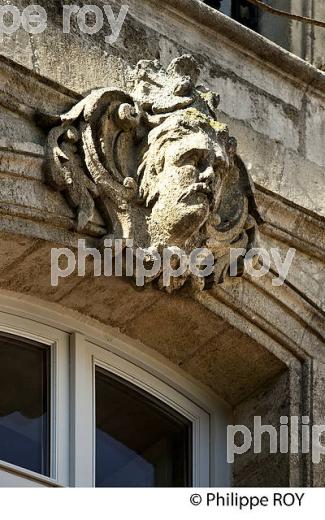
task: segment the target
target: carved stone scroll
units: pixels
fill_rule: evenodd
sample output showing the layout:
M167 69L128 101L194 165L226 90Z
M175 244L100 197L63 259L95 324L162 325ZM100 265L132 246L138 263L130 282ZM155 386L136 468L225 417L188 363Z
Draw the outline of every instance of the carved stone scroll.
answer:
M45 169L47 182L62 192L76 213L76 231L85 232L96 207L100 213L107 227L107 237L114 239L132 239L135 247L146 251L150 263L150 250L162 252L164 248L176 246L188 253L195 248L208 248L214 256L214 274L207 279L194 280L192 273L187 273L174 283L173 288L178 288L190 280L200 289L224 282L229 273L229 252L231 247L241 247L248 250L255 244L258 217L251 184L245 166L236 153L236 140L229 136L228 128L217 120L219 96L202 86L196 86L200 71L194 57L186 55L172 61L166 71L157 61L139 61L132 75L132 86L129 92L111 88L94 90L67 113L50 118L52 127L47 137ZM162 271L154 278L159 282Z

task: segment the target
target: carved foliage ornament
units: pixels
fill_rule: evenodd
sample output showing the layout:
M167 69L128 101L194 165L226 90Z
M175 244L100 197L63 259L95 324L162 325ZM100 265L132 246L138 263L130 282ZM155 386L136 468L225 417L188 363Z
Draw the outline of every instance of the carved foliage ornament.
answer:
M225 281L229 271L229 247L251 248L255 243L258 215L248 174L242 161L236 153L236 140L229 136L227 127L217 120L218 95L201 86L196 86L199 74L198 65L192 56L185 55L172 61L165 71L157 61L140 61L132 74L132 87L129 93L113 88L102 88L93 91L64 115L51 117L52 128L47 136L45 169L47 182L62 192L76 213L76 228L78 232L86 231L96 208L102 217L109 237L115 239L132 239L135 247L150 251L176 246L188 253L195 248L206 247L212 252L215 260L214 275L207 280L191 280L201 288ZM174 288L182 285L192 276L188 273L175 282Z

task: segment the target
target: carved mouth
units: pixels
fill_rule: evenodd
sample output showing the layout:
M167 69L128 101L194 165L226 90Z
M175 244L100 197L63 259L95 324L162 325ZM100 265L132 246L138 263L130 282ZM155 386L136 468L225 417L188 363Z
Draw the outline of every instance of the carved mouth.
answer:
M213 201L213 195L211 187L206 183L202 182L198 182L193 184L186 189L181 195L178 200L178 202L183 202L193 195L199 193L206 195L210 203Z

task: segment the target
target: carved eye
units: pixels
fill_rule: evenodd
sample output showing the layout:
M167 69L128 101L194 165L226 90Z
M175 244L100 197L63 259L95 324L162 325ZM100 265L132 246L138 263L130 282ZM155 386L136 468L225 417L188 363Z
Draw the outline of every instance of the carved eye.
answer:
M181 156L179 160L177 162L179 166L193 165L196 166L197 161L197 157L196 157L194 152L193 151L189 151Z
M201 169L205 169L207 166L207 155L206 151L202 150L190 150L181 156L181 157L177 162L179 166L193 166L201 170Z

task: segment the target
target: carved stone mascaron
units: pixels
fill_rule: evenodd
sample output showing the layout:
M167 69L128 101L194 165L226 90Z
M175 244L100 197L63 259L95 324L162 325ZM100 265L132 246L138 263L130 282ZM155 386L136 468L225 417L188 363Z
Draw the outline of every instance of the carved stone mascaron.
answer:
M68 112L59 116L49 116L48 121L51 126L47 139L45 168L46 180L53 188L62 192L76 213L76 231L85 232L96 207L106 224L108 238L117 239L133 239L134 247L145 249L150 257L150 251L154 249L160 252L166 247L177 246L187 252L199 247L206 247L213 253L215 261L214 275L207 280L196 280L188 273L176 282L174 288L181 286L190 279L199 289L226 281L229 269L229 248L236 247L251 248L255 241L258 217L249 176L243 163L236 153L236 140L229 136L228 128L216 119L219 96L202 86L196 86L199 74L198 65L192 56L185 55L172 61L165 71L157 61L140 61L133 72L130 93L110 87L94 90Z

